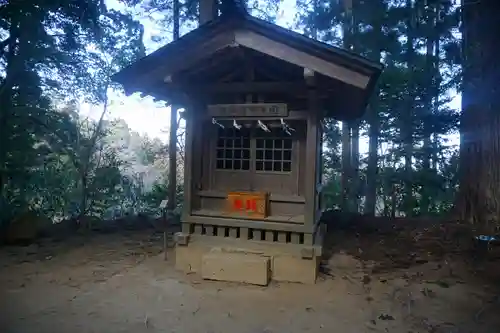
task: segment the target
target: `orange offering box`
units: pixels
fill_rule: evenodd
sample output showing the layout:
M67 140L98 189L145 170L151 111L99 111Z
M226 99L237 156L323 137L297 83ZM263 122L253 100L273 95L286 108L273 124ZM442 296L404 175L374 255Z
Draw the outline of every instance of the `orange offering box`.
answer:
M228 203L227 208L229 213L233 214L242 215L246 217L263 219L268 216L268 193L262 192L228 192L227 203Z

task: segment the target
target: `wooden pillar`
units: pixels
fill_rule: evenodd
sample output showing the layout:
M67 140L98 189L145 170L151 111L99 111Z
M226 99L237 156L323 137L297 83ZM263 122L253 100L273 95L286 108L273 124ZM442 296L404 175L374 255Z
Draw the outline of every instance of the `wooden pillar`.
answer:
M205 24L206 23L216 18L217 16L217 0L200 0L199 5L199 25Z
M192 201L193 183L192 179L193 175L192 169L193 163L193 143L195 128L195 119L197 111L190 105L191 108L185 112L185 121L186 125L185 134L185 141L184 174L184 197L182 217L183 224L182 229L183 232L189 232L189 225L183 222L191 215L192 209Z
M171 211L175 209L176 205L177 174L177 119L179 107L178 103L172 103L171 107L170 124L169 147L169 164L168 187L168 202L167 209ZM180 11L179 0L174 0L173 7L173 19L174 23L173 40L178 40L180 36L180 16L179 18Z
M167 209L171 211L175 209L176 205L176 199L177 177L177 123L178 105L172 103L171 108L170 124L169 143L169 163L168 186L168 202Z
M318 153L318 145L320 144L319 135L319 127L318 97L317 90L315 85L314 78L307 78L309 87L308 96L308 117L307 122L306 145L305 185L305 224L307 229L311 231L304 235L304 245L312 245L313 239L312 235L315 227L317 212L317 189Z
M318 214L322 214L321 213L324 207L323 206L324 202L323 201L323 150L324 130L323 123L324 117L324 113L319 113L318 122L318 143L317 148L318 146L317 152L318 156L317 157L317 184L320 186L317 189L317 208ZM316 220L320 218L319 216L316 216Z

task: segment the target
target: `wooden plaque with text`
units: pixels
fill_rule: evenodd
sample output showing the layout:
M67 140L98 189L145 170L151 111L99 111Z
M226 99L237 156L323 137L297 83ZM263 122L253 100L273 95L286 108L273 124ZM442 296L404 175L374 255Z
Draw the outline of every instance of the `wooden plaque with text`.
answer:
M208 105L208 112L211 117L219 118L232 117L253 117L257 118L274 117L278 117L283 118L288 116L288 112L287 105L282 103L254 103L250 104L224 104Z
M259 192L229 192L227 199L227 208L229 213L233 214L242 215L246 217L253 218L263 219L267 217L268 207L268 197L267 193Z

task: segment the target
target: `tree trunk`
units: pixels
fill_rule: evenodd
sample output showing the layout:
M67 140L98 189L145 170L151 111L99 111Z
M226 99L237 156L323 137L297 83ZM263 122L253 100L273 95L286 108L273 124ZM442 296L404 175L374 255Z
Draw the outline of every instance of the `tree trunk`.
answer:
M368 131L369 139L368 161L367 170L367 178L366 201L364 209L364 213L374 216L376 211L377 191L377 181L378 159L378 151L379 123L378 106L375 101L370 104L368 112L369 132Z
M435 44L434 49L434 66L435 80L433 86L433 113L437 114L439 106L439 102L441 83L441 76L439 72L440 60L440 40L438 36L434 40ZM434 131L432 141L432 168L437 171L438 165L438 152L439 142L440 138L435 129ZM436 11L436 20L440 19L439 18L439 11Z
M359 173L359 121L355 121L351 126L351 142L350 140L351 148L351 158L350 169L351 173L350 177L351 181L350 192L350 197L349 201L351 206L352 211L358 213L359 211L359 190L360 186Z
M403 209L406 216L412 215L413 201L413 183L412 179L413 171L412 167L413 147L413 117L414 95L414 85L411 79L408 83L408 89L406 99L406 108L403 112L402 118L403 122L401 126L403 139L404 160L405 164L404 169L404 186ZM406 63L407 62L409 68L413 68L415 55L414 44L414 35L415 15L414 11L413 0L408 0L406 5L410 14L407 23Z
M395 184L392 184L391 189L391 212L390 216L394 219L396 217L397 205L397 188Z
M95 152L96 145L102 130L104 122L104 118L107 112L109 103L108 90L110 82L108 81L103 89L105 93L105 97L103 106L103 110L101 114L95 129L91 137L85 154L82 158L81 164L80 175L82 190L80 202L80 211L78 216L77 221L81 221L88 211L89 197L88 181L92 159Z
M436 36L435 27L435 20L434 9L428 11L426 33L427 31L426 42L426 60L425 69L427 78L427 82L425 98L423 130L424 130L423 150L424 150L423 162L424 182L432 175L431 165L432 151L433 150L432 135L434 131L432 122L433 120L434 102L434 88L436 75L435 70L434 49ZM429 214L430 203L430 199L433 189L423 185L421 192L422 197L420 205L420 214L425 215Z
M351 208L350 201L350 187L351 163L351 150L350 129L348 123L344 121L342 124L342 171L341 178L342 196L341 209L346 212L350 212Z
M212 20L216 18L217 14L217 5L218 1L216 0L200 0L199 3L199 25L201 25L207 23ZM175 18L174 21L175 23Z
M465 61L464 68L462 102L461 137L461 175L459 208L464 220L473 223L477 232L488 233L496 233L500 224L500 86L500 67L498 63L497 53L498 37L500 33L500 22L498 18L500 11L500 2L493 0L462 0L464 57Z
M9 202L7 194L7 190L9 178L8 173L8 152L11 141L9 137L10 136L9 121L12 116L14 105L14 94L13 87L18 75L19 69L24 60L18 51L18 40L21 36L18 22L12 22L9 31L9 42L7 46L7 51L5 69L5 78L0 87L0 177L0 226L10 220L10 208L7 206Z
M351 124L343 120L342 125L342 178L341 182L342 188L342 203L341 207L343 211L350 212L353 210L353 189L352 185L353 175L353 153ZM352 2L346 0L344 9L342 26L343 42L343 47L349 50L353 50L353 21L354 17L352 11Z
M366 200L364 208L364 213L374 216L376 214L377 198L378 153L378 149L380 130L379 101L380 103L380 90L377 86L368 109L368 119L369 129L368 131L369 141L367 171L367 177ZM373 39L378 41L383 39L383 30L380 20L374 20L373 24ZM380 61L382 49L373 51L372 60Z

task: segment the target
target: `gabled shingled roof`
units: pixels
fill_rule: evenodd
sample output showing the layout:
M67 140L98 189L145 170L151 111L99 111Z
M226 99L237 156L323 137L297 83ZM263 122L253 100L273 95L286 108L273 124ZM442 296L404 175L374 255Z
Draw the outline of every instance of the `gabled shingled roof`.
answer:
M351 85L352 89L363 90L363 102L356 101L356 108L364 108L383 67L380 63L374 62L348 51L315 40L290 30L251 16L237 3L233 3L233 7L229 6L223 9L220 16L183 36L178 40L165 45L156 51L132 64L113 76L114 80L124 85L126 92L140 91L147 94L147 84L162 82L164 76L171 73L181 66L190 66L189 57L195 57L208 47L207 41L221 37L225 38L220 45L226 45L239 42L237 34L238 31L247 31L264 37L275 42L327 62L352 71L353 75L365 76L369 78L365 86L352 86L352 82L343 82ZM361 115L362 111L356 112L357 116Z

